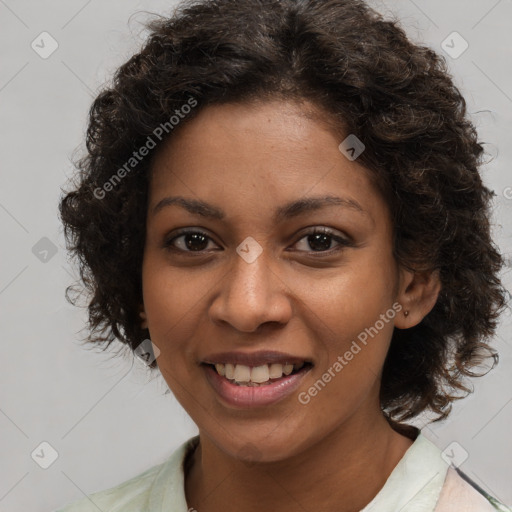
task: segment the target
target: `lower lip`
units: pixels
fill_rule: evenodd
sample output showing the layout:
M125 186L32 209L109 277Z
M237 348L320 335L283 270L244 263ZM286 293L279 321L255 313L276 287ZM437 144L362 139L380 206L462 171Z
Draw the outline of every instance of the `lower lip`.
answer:
M304 367L296 373L281 378L268 385L252 386L240 386L232 383L224 377L220 375L210 365L202 365L208 381L212 387L226 404L236 407L247 408L270 405L275 403L285 398L291 394L297 389L305 375L310 371L311 367L310 365Z

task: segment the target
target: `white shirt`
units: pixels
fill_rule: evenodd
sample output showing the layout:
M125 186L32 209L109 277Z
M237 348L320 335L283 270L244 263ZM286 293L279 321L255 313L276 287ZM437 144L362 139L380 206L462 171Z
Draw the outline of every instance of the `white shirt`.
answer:
M371 502L364 507L361 512L492 512L498 510L504 512L512 512L512 509L479 492L459 476L457 472L443 460L440 449L420 433L405 453L388 478L385 484ZM184 487L184 474L183 463L189 451L193 450L199 441L199 436L195 436L179 446L166 461L147 470L131 479L112 488L94 493L55 512L146 512L191 512L186 502Z

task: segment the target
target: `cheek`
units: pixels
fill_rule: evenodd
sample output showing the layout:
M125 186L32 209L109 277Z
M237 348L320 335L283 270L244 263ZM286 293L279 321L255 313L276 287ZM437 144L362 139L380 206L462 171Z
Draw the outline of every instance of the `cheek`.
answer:
M205 294L205 290L184 279L183 273L172 271L170 267L160 266L148 260L143 267L143 296L145 309L152 341L157 345L161 352L161 357L166 359L180 351L192 329L191 324L196 310L200 305Z
M370 391L378 386L382 370L388 350L394 327L395 309L386 306L382 300L377 299L371 304L367 301L363 304L342 300L333 296L330 309L324 309L316 327L316 334L320 333L320 343L324 349L311 384L314 386L304 391L312 397L316 392L319 396L317 404L321 409L325 404L339 404L340 411L350 411L363 401Z
M394 319L397 313L393 307L391 273L386 273L381 266L372 266L369 262L361 261L361 263L344 269L322 286L312 283L304 290L307 307L299 313L306 319L317 341L316 348L321 355L315 377L315 382L321 381L327 383L321 394L320 402L344 403L350 410L350 404L356 405L378 382L388 350L394 327Z
M383 315L390 310L393 301L391 273L386 271L384 265L373 266L368 262L362 261L357 265L336 269L336 273L321 280L307 280L299 287L295 286L295 290L300 294L301 300L324 325L326 330L332 334L326 338L332 346L341 350L346 342L357 338L359 334L375 325ZM378 330L388 334L392 331L392 322L388 321L383 326L379 321ZM340 346L340 341L344 339L345 343ZM393 313L392 309L388 316Z

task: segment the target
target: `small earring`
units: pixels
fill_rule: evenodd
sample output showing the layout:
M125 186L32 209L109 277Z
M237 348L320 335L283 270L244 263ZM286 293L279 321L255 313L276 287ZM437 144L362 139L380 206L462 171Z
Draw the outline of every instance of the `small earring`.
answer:
M406 318L409 314L409 312L407 309L404 313L404 315Z
M141 328L144 329L146 329L148 325L147 323L147 319L146 315L144 311L140 311L139 315L142 320L141 324Z

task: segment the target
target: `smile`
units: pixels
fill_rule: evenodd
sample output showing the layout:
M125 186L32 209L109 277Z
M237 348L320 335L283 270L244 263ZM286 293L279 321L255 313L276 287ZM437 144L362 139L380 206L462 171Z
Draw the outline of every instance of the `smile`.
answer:
M205 374L206 379L222 404L231 408L251 408L271 405L284 399L292 394L300 385L305 376L313 367L313 362L286 354L274 352L260 352L251 354L243 353L227 353L209 357L200 364Z
M220 376L224 377L232 383L238 385L257 387L261 385L269 385L277 380L281 379L283 375L287 376L298 371L305 366L305 362L295 364L280 364L278 363L268 364L252 367L240 364L224 364L220 363L212 365Z

